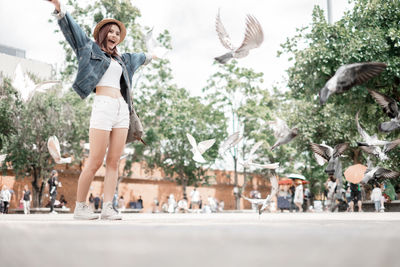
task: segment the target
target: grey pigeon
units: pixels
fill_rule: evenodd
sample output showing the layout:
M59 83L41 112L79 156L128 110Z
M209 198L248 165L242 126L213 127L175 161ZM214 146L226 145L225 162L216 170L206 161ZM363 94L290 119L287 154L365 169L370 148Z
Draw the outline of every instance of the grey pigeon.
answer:
M358 118L359 112L357 112L355 119L356 119L357 129L359 133L363 139L363 142L357 142L359 148L366 152L366 153L371 154L377 157L381 160L384 161L389 159L386 153L397 147L400 143L400 139L397 139L393 141L389 141L379 140L376 135L371 136L364 130L362 128L359 122ZM382 146L383 148L380 147Z
M273 146L271 147L271 151L275 149L277 147L281 145L289 143L290 141L298 135L298 128L296 127L290 129L286 123L286 122L277 117L276 121L268 122L273 130L274 131L274 135L277 139L277 140Z
M216 22L216 30L220 41L225 48L229 50L229 52L221 56L215 58L215 60L222 64L227 63L230 59L235 58L242 58L248 55L250 50L259 47L262 43L264 39L264 36L262 28L260 24L254 16L248 15L246 17L246 26L245 35L244 39L242 43L239 47L234 47L231 42L231 40L224 26L221 21L219 10L218 12Z
M400 172L390 170L380 167L373 167L368 169L367 169L364 174L364 176L361 182L359 183L364 184L365 184L369 182L371 180L377 180L390 179L394 179L400 176Z
M321 164L320 160L323 160L325 163L328 162L328 166L325 170L325 172L329 174L333 174L337 172L337 168L340 168L337 166L340 166L339 162L339 158L349 146L349 143L342 143L337 145L333 148L327 145L323 144L318 144L312 143L310 144L312 151L313 151L318 163Z
M357 63L344 65L340 67L332 78L330 78L323 88L319 91L320 103L322 105L326 103L330 95L335 94L333 93L339 94L349 90L354 86L362 84L384 71L387 66L385 63L377 62L366 62L362 63Z
M264 169L275 169L279 167L279 163L263 164L261 164L253 163L254 155L255 151L260 147L263 142L261 141L260 141L253 145L253 146L247 158L244 162L240 161L239 162L243 167L248 169L251 167L259 168Z
M397 102L394 99L383 94L372 90L369 90L370 94L383 109L383 110L391 119L390 121L384 122L379 125L379 130L385 132L390 132L399 128L400 128L400 114L398 108Z

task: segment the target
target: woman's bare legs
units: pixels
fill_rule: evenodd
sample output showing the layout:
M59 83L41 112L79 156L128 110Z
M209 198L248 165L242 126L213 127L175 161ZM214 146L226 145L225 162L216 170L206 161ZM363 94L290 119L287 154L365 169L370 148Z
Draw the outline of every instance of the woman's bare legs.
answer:
M109 141L110 139L109 147L106 160L106 172L104 182L104 202L111 202L113 198L116 188L118 177L118 173L119 169L118 167L120 158L123 152L125 146L128 129L124 128L115 128L111 130Z
M109 141L110 135L110 131L103 130L90 128L89 131L89 138L90 148L89 157L80 176L78 181L77 194L77 202L86 202L87 195L92 181L97 171L101 166L103 162L107 146Z

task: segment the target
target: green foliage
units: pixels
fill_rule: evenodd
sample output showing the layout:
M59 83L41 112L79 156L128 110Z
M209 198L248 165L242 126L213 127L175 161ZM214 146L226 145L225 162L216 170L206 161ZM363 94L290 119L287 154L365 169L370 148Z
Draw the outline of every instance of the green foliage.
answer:
M360 122L362 126L370 135L377 134L382 139L390 140L398 137L398 132L387 134L378 133L377 125L388 119L368 93L367 88L375 89L400 101L399 82L400 67L399 56L400 50L398 37L400 14L400 2L379 0L374 1L360 0L352 0L354 6L353 10L347 12L341 20L332 25L328 24L320 7L315 7L310 26L298 30L297 35L289 39L283 44L280 53L289 53L294 60L293 65L288 71L290 90L282 95L290 101L282 108L291 111L286 113L289 121L296 121L300 128L301 135L294 144L297 151L305 151L303 161L306 170L319 169L312 158L309 149L309 142L320 143L324 141L332 146L345 141L350 142L352 147L347 153L348 158L343 160L344 169L358 160L358 150L355 142L361 139L357 131L355 120L355 114L360 110ZM363 85L355 87L343 94L331 96L325 106L320 107L318 103L318 92L341 65L369 61L385 62L388 66L386 71ZM392 161L378 164L398 171L399 167L399 149L390 154ZM316 174L320 180L326 179L323 173Z

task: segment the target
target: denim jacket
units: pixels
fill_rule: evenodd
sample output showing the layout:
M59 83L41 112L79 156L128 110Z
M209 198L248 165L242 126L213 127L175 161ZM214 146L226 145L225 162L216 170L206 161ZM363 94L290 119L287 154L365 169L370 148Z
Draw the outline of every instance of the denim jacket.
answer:
M85 34L78 24L73 19L69 13L64 11L64 7L62 5L60 13L54 13L58 19L59 26L67 41L70 44L78 58L78 72L72 87L79 95L83 100L92 92L108 68L111 62L110 55L101 50L99 46ZM121 93L126 102L128 103L129 111L131 111L131 100L130 93L133 73L143 64L147 64L150 60L144 53L123 53L120 58L114 58L122 67L122 74L120 82Z

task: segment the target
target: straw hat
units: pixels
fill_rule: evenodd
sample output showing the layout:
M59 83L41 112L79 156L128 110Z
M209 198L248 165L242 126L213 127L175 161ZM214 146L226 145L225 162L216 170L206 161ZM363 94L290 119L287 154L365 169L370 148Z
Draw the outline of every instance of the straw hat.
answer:
M121 22L115 19L110 18L106 18L102 20L96 25L96 26L93 33L93 37L96 39L98 35L100 30L105 24L110 23L114 23L118 25L120 29L120 43L123 41L126 35L126 30L125 25Z

